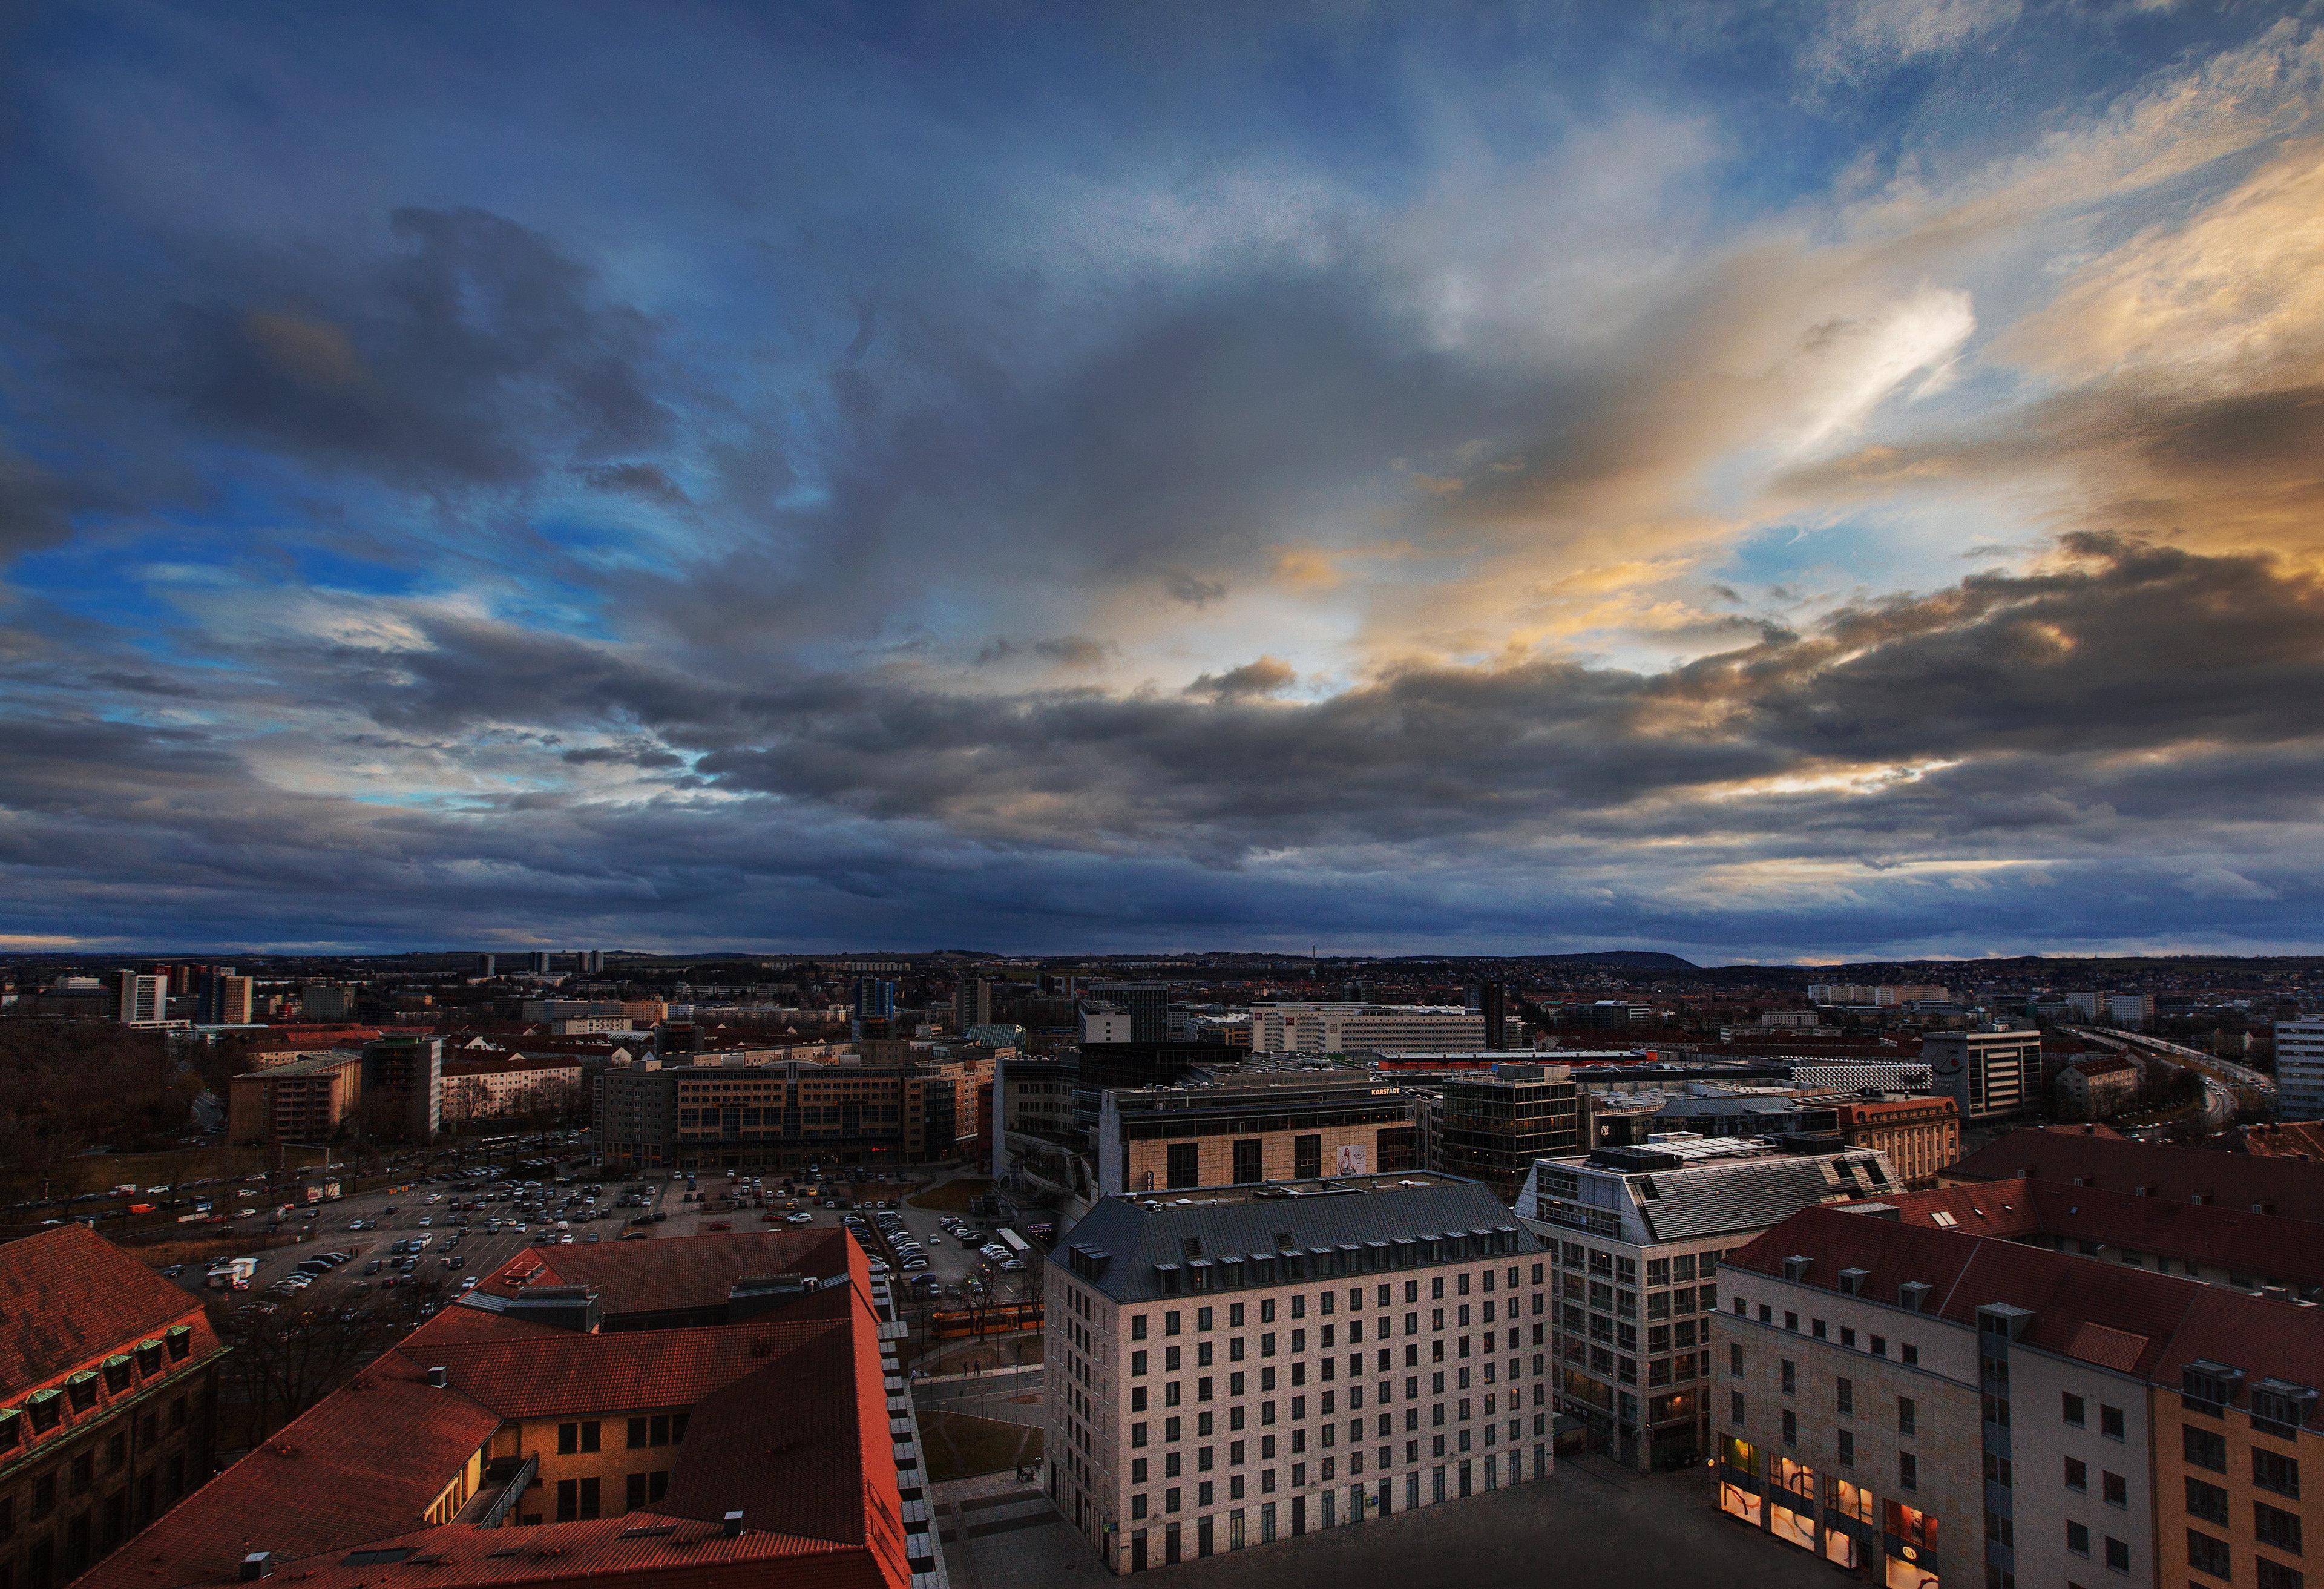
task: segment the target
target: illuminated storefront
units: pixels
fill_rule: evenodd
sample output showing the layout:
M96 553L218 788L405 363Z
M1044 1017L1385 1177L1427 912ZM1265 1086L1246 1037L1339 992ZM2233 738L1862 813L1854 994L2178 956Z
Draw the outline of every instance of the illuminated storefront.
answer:
M1775 1459L1769 1499L1769 1530L1775 1537L1812 1554L1817 1548L1815 1495L1816 1475L1812 1470L1787 1456Z
M1765 1524L1758 1451L1753 1445L1732 1437L1724 1437L1721 1441L1721 1458L1720 1476L1720 1503L1721 1510L1757 1528Z
M1900 1501L1886 1502L1884 1583L1887 1589L1939 1589L1938 1520Z

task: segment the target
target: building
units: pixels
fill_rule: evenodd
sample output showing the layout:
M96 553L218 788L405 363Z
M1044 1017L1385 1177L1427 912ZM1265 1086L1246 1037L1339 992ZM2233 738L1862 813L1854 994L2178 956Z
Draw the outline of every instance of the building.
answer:
M1133 1028L1132 1017L1126 1012L1099 1007L1084 1009L1081 1015L1081 1038L1084 1044L1125 1045L1130 1043Z
M578 1114L583 1099L583 1067L576 1057L517 1055L495 1058L455 1057L442 1064L441 1119L453 1128L473 1121L505 1117L570 1117Z
M977 1028L993 1024L993 984L991 979L964 976L956 987L954 1000L955 1030L966 1035Z
M1488 1042L1503 1041L1508 1030L1508 1013L1507 984L1497 981L1483 981L1471 986L1467 993L1466 1008L1483 1016Z
M363 1054L350 1050L301 1055L231 1077L228 1093L228 1140L236 1144L319 1143L331 1141L358 1113L363 1098Z
M527 956L529 973L536 976L548 976L550 973L551 954L547 951L530 951Z
M1923 1037L1923 1058L1930 1067L1935 1090L1953 1096L1964 1129L2000 1122L2031 1113L2039 1104L2042 1076L2040 1034L2031 1030L1928 1032Z
M1906 1094L1865 1095L1836 1102L1840 1136L1847 1146L1881 1151L1909 1189L1936 1186L1939 1175L1960 1157L1959 1107L1950 1096L1926 1096Z
M2117 1027L2142 1030L2152 1024L2154 1014L2154 1000L2152 994L2108 994L2107 1001L2107 1017L2108 1024Z
M1485 1049L1497 1046L1487 1035L1484 1014L1455 1006L1275 1003L1252 1006L1252 1049L1255 1053L1402 1053Z
M475 974L484 978L492 978L496 975L497 958L495 953L484 952L476 956Z
M117 1019L122 1024L136 1026L162 1024L168 1018L169 975L124 971L117 975Z
M872 977L860 977L854 984L852 1009L853 1016L859 1026L871 1021L887 1022L894 1020L896 986L892 982Z
M991 1076L991 1060L973 1055L931 1056L884 1064L783 1060L737 1066L713 1065L705 1055L694 1064L609 1068L597 1076L595 1112L599 1158L608 1169L795 1169L816 1165L872 1166L943 1161L972 1150L980 1130L975 1097Z
M604 953L601 948L576 952L576 971L588 975L599 975L604 972Z
M2065 1119L2091 1121L2109 1118L2135 1104L2141 1083L2141 1069L2133 1061L2116 1055L2098 1055L2077 1060L2061 1068L2055 1083L2058 1115Z
M2324 1121L2324 1016L2305 1016L2297 1021L2275 1022L2273 1029L2278 1098L2281 1115L2287 1121Z
M1813 984L1808 988L1808 995L1812 1004L1898 1008L1909 1003L1950 1003L1952 992L1943 984Z
M1484 1186L1427 1172L1215 1188L1174 1197L1106 1196L1069 1230L1047 1258L1044 1362L1049 1366L1047 1487L1053 1502L1114 1573L1130 1572L1376 1519L1544 1476L1552 1469L1544 1249Z
M1129 1036L1116 1040L1142 1044L1160 1044L1169 1041L1169 984L1156 982L1105 982L1089 984L1084 991L1094 1002L1129 1016Z
M1646 1027L1654 1024L1656 1013L1652 1006L1622 1000L1601 1000L1590 1002L1561 1006L1554 1016L1558 1024L1568 1028L1620 1031L1634 1027Z
M1100 1092L1095 1142L1097 1195L1170 1190L1420 1169L1418 1101L1396 1085L1359 1075L1290 1073L1232 1076L1194 1086Z
M343 985L322 982L309 982L301 985L300 995L301 1019L312 1021L341 1021L352 1020L357 1012L357 991Z
M196 1022L204 1025L245 1025L253 1023L254 979L235 974L232 967L215 967L202 974L197 984L198 1010Z
M1440 1086L1441 1104L1430 1137L1431 1168L1486 1183L1507 1203L1514 1203L1534 1163L1540 1159L1573 1154L1582 1147L1580 1104L1570 1070L1560 1065L1501 1063L1489 1073L1450 1076Z
M378 1135L427 1141L442 1127L443 1039L403 1033L390 1033L364 1044L362 1049L361 1105L366 1130Z
M2255 1122L2241 1127L2236 1133L2236 1150L2255 1155L2301 1158L2324 1165L2324 1121Z
M1708 1387L1711 1375L1710 1316L1719 1306L1719 1273L1723 1256L1801 1208L1845 1199L1885 1197L1901 1190L1892 1168L1879 1153L1856 1149L1791 1153L1766 1142L1674 1133L1536 1166L1519 1196L1516 1212L1555 1252L1553 1326L1556 1397L1563 1409L1582 1420L1591 1443L1642 1473L1700 1461L1711 1451Z
M2132 1141L2098 1127L2017 1130L1964 1157L1943 1173L1946 1184L1990 1184L2022 1178L2125 1192L2165 1201L2230 1207L2312 1223L2324 1223L2324 1168L2300 1159L2224 1152L2200 1148Z
M2324 1524L2324 1497L2299 1487L2298 1464L2324 1459L2314 1388L2324 1376L2324 1320L2300 1305L1896 1218L1894 1208L1805 1209L1729 1258L1713 1346L1720 1387L1719 1504L1729 1516L1885 1584L1989 1584L2294 1587L2302 1582L2304 1539Z
M33 1589L73 1579L116 1553L208 1476L214 1464L218 1364L226 1353L199 1300L80 1224L69 1223L0 1246L0 1582Z
M844 1233L800 1231L527 1249L222 1474L88 1581L88 1589L182 1589L274 1579L325 1589L392 1584L403 1576L449 1588L685 1585L692 1589L944 1589L912 1403L887 1337L899 1333L887 1288Z

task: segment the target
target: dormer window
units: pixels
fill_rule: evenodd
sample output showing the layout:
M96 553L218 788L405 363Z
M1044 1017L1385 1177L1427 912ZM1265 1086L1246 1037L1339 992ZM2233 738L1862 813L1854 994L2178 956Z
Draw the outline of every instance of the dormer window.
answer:
M2245 1372L2240 1368L2199 1358L2182 1367L2182 1406L2215 1418L2222 1417L2225 1408L2234 1402Z

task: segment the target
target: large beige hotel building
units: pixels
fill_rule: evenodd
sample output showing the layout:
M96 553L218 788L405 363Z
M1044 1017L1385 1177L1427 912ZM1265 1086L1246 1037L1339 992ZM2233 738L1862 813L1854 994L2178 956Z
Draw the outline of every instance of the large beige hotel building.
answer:
M1060 1510L1114 1573L1133 1572L1452 1501L1546 1475L1553 1463L1545 1249L1485 1186L1418 1171L1102 1197L1049 1256L1045 1360L1049 1369L1048 1491Z

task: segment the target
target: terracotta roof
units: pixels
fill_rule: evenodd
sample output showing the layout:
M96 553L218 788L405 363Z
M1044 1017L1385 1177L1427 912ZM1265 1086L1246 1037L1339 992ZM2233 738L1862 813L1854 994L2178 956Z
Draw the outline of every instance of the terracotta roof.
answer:
M2078 1128L2067 1131L2019 1130L1968 1155L1941 1173L1947 1181L1997 1181L2022 1175L2070 1184L2080 1176L2089 1186L2129 1193L2144 1185L2157 1198L2183 1203L2199 1192L2218 1206L2248 1210L2262 1204L2282 1217L2324 1222L2324 1166L2296 1159L2134 1141L2108 1134L2086 1134Z
M2239 1151L2255 1156L2292 1158L2324 1163L2324 1121L2253 1123L2243 1128L2237 1146Z
M2123 1074L2137 1074L2140 1068L2131 1061L2117 1055L2102 1055L2072 1062L2068 1067L2089 1077Z
M2108 1261L2119 1261L2121 1251L2197 1261L2276 1283L2324 1286L2324 1243L2298 1223L2288 1227L2284 1219L2238 1208L2039 1180L2017 1180L1943 1187L1888 1198L1906 1222L2014 1240L2040 1236L2104 1243Z
M586 1249L534 1249L525 1259L542 1270L534 1285L576 1284L596 1289L606 1316L642 1317L724 1305L736 1280L781 1268L816 1274L828 1265L838 1282L734 1322L582 1332L474 1303L446 1308L355 1378L95 1568L78 1589L171 1589L233 1581L247 1551L272 1551L284 1577L321 1580L312 1589L394 1589L401 1574L432 1585L584 1583L608 1589L902 1589L911 1575L887 1413L879 1329L863 1257L841 1232L673 1238ZM423 1526L426 1510L465 1464L510 1423L688 1409L691 1413L664 1499L614 1519L494 1529ZM726 1536L724 1515L740 1510L742 1531ZM441 1367L448 1384L431 1387L429 1371Z
M68 1224L0 1246L0 1400L11 1403L44 1383L180 1322L193 1323L203 1318L201 1302L82 1224Z

